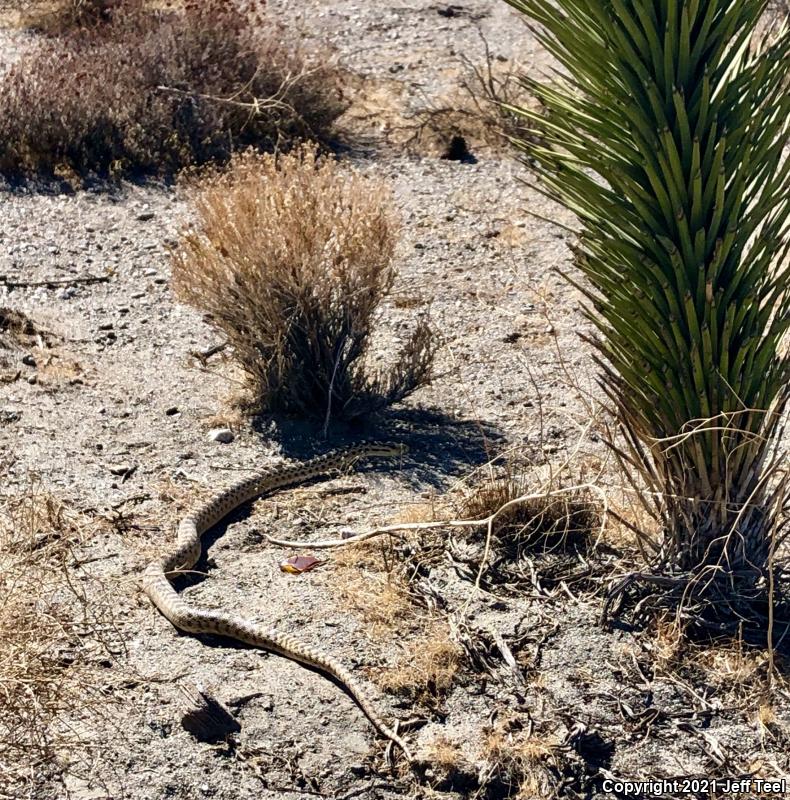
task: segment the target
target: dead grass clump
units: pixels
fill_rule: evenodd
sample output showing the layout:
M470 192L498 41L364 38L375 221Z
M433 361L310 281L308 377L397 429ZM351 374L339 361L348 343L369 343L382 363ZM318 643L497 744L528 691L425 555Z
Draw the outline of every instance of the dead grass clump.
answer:
M744 702L756 706L757 701L764 697L772 680L779 677L773 674L770 654L763 649L751 647L740 640L722 641L714 644L689 642L675 621L671 623L660 623L653 642L654 663L657 668L668 674L679 673L701 685L714 689L718 697L726 702Z
M450 88L436 97L406 92L402 81L359 79L351 104L340 123L358 137L369 137L373 129L390 144L420 154L456 160L473 162L478 148L488 151L503 151L510 148L509 138L534 138L536 133L525 119L512 111L513 106L540 110L540 104L519 79L527 66L494 54L484 37L482 58L474 59L461 55L443 72L443 77L451 83Z
M478 797L475 790L479 789L477 767L466 757L461 743L442 734L438 734L429 739L422 747L420 756L421 760L428 765L425 775L434 791L454 792L466 797Z
M373 679L383 690L400 695L429 707L435 707L447 694L461 665L463 654L461 647L451 638L449 625L435 618L415 603L415 595L409 581L414 566L412 558L402 562L398 553L383 543L372 541L341 549L334 556L333 586L345 605L353 609L364 621L365 635L374 640L400 641L402 655L393 665L373 671ZM416 512L421 519L431 511L425 507Z
M516 561L526 553L570 549L586 544L591 534L600 529L600 515L597 506L583 493L570 491L566 494L551 494L518 502L503 511L497 516L492 525L493 542L502 557ZM461 514L467 519L485 519L515 499L533 493L524 477L509 473L502 477L489 476L463 500Z
M425 747L426 756L425 760L439 768L442 772L447 773L457 768L458 764L463 760L463 754L460 745L456 742L443 735L439 735L430 740Z
M444 698L452 686L461 662L461 649L450 637L448 624L436 621L426 625L422 634L415 638L403 643L403 655L397 664L379 671L375 678L378 685L385 691L404 696L411 700L431 707Z
M144 0L60 0L60 2L44 4L43 7L29 9L24 21L29 27L51 36L63 35L76 29L88 28L111 23L113 11L132 7L136 10L144 8Z
M38 796L44 785L58 780L65 768L64 756L77 763L82 737L75 722L88 716L99 700L89 688L97 683L90 676L97 662L106 661L109 652L107 606L87 594L93 584L79 566L78 553L84 531L81 518L46 492L32 490L14 495L0 495L0 749L4 753L0 767L0 789L16 797Z
M414 610L404 586L397 580L386 575L373 575L364 570L358 547L353 549L354 554L345 563L339 559L335 559L338 569L336 580L337 587L344 600L362 617L366 624L366 634L372 638L384 638L410 617L414 617Z
M420 611L413 602L407 576L403 572L391 540L372 540L337 550L333 557L333 583L345 606L350 607L365 622L365 635L374 640L389 640L395 632L403 633L421 626Z
M123 175L171 175L185 166L227 160L235 149L251 146L267 149L302 138L328 140L334 120L342 111L337 73L322 63L312 63L277 25L267 19L259 2L238 5L234 0L185 0L182 8L144 9L136 2L118 4L104 25L77 28L41 43L12 66L0 82L0 171L11 179L58 178L74 182L83 177L113 178Z
M506 715L489 733L484 742L483 755L487 765L481 773L482 785L491 787L499 786L502 795L520 800L534 800L556 796L556 782L549 767L560 748L560 743L552 738L542 736L531 730L524 728L516 716Z
M435 344L428 324L420 320L390 370L366 369L378 307L392 287L395 275L392 263L397 227L387 187L307 148L281 157L246 154L235 157L227 173L212 172L192 188L198 221L183 237L173 256L173 286L179 298L205 312L227 338L237 362L245 373L262 409L318 418L351 418L401 400L429 380Z

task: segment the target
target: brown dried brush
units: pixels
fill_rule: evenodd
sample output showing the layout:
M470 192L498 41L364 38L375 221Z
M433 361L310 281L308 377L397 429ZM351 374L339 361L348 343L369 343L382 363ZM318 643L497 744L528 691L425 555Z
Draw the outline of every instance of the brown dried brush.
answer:
M113 12L117 10L124 11L134 6L135 11L144 9L144 0L60 0L60 2L43 4L43 8L29 7L23 20L27 25L35 30L51 36L60 36L76 30L107 24L112 20Z
M566 494L558 494L547 491L545 496L529 498L514 504L497 516L492 525L492 536L502 556L517 561L525 552L538 552L582 546L588 543L591 532L600 528L600 514L596 505L581 491L570 491ZM474 488L463 500L461 514L467 519L486 519L507 504L532 492L526 479L508 469L506 474L500 477L490 476Z
M241 368L249 378L261 406L267 410L324 418L351 418L401 400L429 380L435 345L430 327L420 320L391 369L366 370L377 309L393 285L395 274L392 262L398 229L387 186L369 179L329 158L319 158L314 150L306 146L289 155L259 157L251 153L235 157L227 173L212 172L191 188L199 221L185 233L173 255L173 286L180 299L209 314L214 325L224 333Z
M58 760L58 753L70 752L69 762L78 763L85 741L74 721L91 717L99 704L106 707L107 697L98 697L90 663L116 650L109 601L97 592L97 581L80 568L78 555L82 541L81 519L54 497L32 485L15 494L0 493L0 752L0 797L41 797L46 787L61 778L66 765Z
M127 174L171 176L185 166L227 160L234 150L251 146L267 151L306 138L321 142L331 139L333 122L344 110L338 74L322 57L308 57L291 36L265 14L260 0L243 5L232 0L186 0L180 9L169 7L149 8L140 0L116 3L105 24L73 27L22 56L0 80L0 172L14 180L37 178L112 178Z

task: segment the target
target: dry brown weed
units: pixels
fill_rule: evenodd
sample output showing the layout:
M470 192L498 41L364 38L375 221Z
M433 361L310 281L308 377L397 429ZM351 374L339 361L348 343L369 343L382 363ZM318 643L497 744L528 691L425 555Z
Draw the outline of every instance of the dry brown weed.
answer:
M0 766L0 796L37 796L45 787L59 780L67 770L79 767L80 752L85 752L90 735L90 726L82 723L107 705L107 698L101 695L101 668L108 665L121 646L114 623L112 607L99 581L86 571L84 549L88 525L87 520L33 482L20 492L3 491L0 495L0 748L4 754Z
M492 537L507 557L516 560L526 552L543 552L583 544L600 530L601 522L599 510L589 497L581 491L569 491L566 495L547 492L545 496L535 497L516 503L497 516L492 525ZM469 491L461 503L461 515L468 519L486 519L513 501L534 491L527 477L511 470L512 465L507 465L504 476L497 476L491 473Z
M44 179L76 183L89 178L113 179L127 174L172 176L185 166L227 160L233 151L249 146L269 150L306 138L325 143L332 137L332 124L344 108L338 74L323 56L309 57L292 37L267 16L261 2L237 3L233 0L185 0L176 7L146 8L141 0L116 3L105 24L89 26L69 23L69 4L61 4L67 19L62 35L45 40L15 63L0 80L0 171L12 180ZM70 0L74 13L86 13L98 0Z
M424 621L422 633L402 643L402 654L396 664L376 671L375 682L386 691L405 696L426 706L434 706L444 698L452 687L461 662L461 649L451 638L449 625L442 620Z
M190 187L198 217L197 225L186 231L173 254L173 286L179 298L204 311L227 338L236 361L246 375L262 408L325 419L354 417L400 400L428 381L436 343L427 322L418 319L411 336L390 370L369 369L370 342L381 302L392 287L395 276L392 261L398 225L391 204L389 189L381 182L367 178L329 158L319 158L312 148L277 157L246 154L235 157L228 173L212 172Z
M483 756L487 764L483 781L484 785L496 782L510 792L509 796L522 800L537 800L554 796L555 787L545 763L552 759L560 743L553 737L543 736L521 726L515 717L506 716L498 722L485 739L483 747Z

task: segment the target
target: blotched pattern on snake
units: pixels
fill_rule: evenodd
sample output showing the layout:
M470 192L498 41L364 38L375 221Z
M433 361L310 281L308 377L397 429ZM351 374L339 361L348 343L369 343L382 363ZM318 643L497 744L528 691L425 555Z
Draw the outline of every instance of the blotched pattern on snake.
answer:
M201 536L235 509L260 495L302 483L348 467L361 459L371 457L395 457L403 454L406 448L400 444L384 442L362 444L331 452L306 461L265 470L238 482L188 513L179 523L177 545L165 556L148 566L144 576L144 590L163 615L177 628L185 632L215 634L236 639L310 666L330 675L346 689L379 732L401 748L409 761L413 758L407 746L396 732L383 723L370 699L351 673L332 657L283 633L268 630L243 618L212 610L202 610L188 603L175 590L169 579L181 571L191 569L199 560L202 550Z

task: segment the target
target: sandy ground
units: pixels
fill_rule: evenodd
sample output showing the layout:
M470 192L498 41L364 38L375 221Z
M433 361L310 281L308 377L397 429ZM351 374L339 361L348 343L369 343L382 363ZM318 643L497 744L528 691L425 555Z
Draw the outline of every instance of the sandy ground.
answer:
M417 315L426 314L441 335L435 381L402 405L356 429L335 429L326 442L311 427L269 418L251 421L233 413L234 372L217 358L204 367L191 355L220 341L198 313L177 303L170 290L166 248L190 214L174 189L153 185L72 194L0 193L0 305L23 311L50 335L50 346L4 355L0 393L0 445L11 460L10 485L36 480L83 513L93 529L86 549L113 605L113 654L95 653L100 708L87 709L80 723L85 745L62 755L66 786L41 778L34 797L92 798L439 797L605 797L603 778L788 773L786 704L767 727L755 721L760 704L756 678L736 701L717 699L715 679L726 685L730 669L761 670L751 658L682 674L656 666L656 638L621 628L609 633L596 626L601 601L594 581L528 581L474 592L474 583L430 536L420 544L346 552L304 576L286 575L277 566L290 552L266 545L261 532L318 539L402 518L427 519L448 509L477 467L513 446L533 488L570 458L564 481L588 479L603 460L587 397L595 385L591 352L577 334L591 329L580 312L579 295L551 270L569 264L568 235L528 214L565 216L524 183L526 169L506 152L469 143L477 163L458 163L395 144L372 124L368 143L347 154L358 167L391 182L403 222L396 293L383 310L379 357L385 357ZM235 611L293 633L339 657L371 690L385 718L421 719L407 734L422 762L416 772L384 762L384 746L356 705L328 680L289 661L217 640L178 635L140 593L138 575L155 552L162 552L186 503L261 466L308 455L361 437L398 438L411 448L406 458L260 501L222 525L208 550L207 577L183 588L192 603ZM517 14L500 2L386 4L308 1L270 3L271 10L364 79L367 100L405 116L444 101L459 76L458 52L482 59L481 31L495 55L537 70L546 62ZM200 744L179 726L184 685L201 684L231 708L242 728L234 745ZM419 577L404 596L384 567L420 562ZM0 41L5 61L29 42L28 34L9 30ZM231 444L211 442L207 431L225 423L235 430ZM456 661L445 684L419 670ZM58 286L9 287L13 283L50 281ZM612 558L603 551L593 559L600 567ZM105 282L68 283L91 275Z

